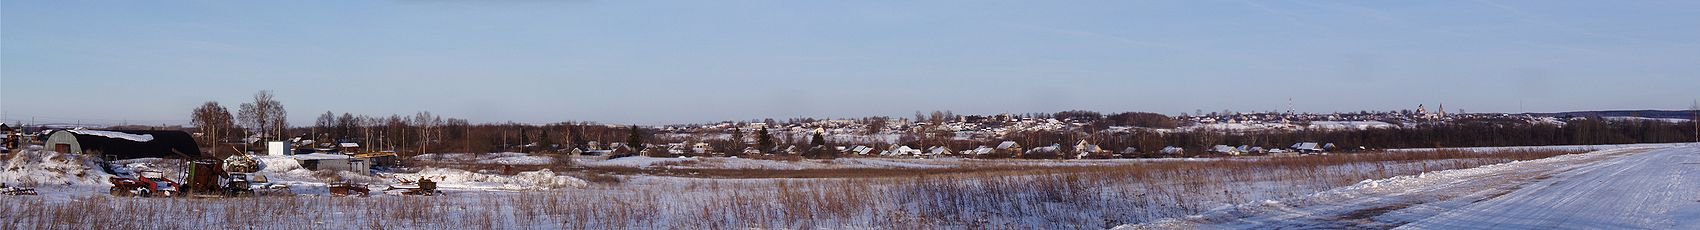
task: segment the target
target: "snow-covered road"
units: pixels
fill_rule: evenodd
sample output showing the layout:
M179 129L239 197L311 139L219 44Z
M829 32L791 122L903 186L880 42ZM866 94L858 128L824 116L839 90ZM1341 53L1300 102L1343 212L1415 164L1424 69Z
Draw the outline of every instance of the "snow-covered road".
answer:
M1402 227L1416 229L1449 229L1472 228L1517 229L1700 229L1700 147L1688 146L1627 155L1557 173L1550 178L1530 183L1517 190L1496 198L1464 206Z
M1161 229L1184 228L1219 229L1271 228L1472 229L1700 229L1700 146L1624 148L1472 168L1437 172L1370 181L1289 200L1259 202L1222 208L1200 215L1118 227L1128 229Z

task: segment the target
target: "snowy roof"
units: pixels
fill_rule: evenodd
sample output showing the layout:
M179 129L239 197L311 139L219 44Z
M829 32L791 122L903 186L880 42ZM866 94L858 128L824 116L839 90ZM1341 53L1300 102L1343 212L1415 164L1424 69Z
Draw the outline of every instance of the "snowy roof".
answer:
M339 143L339 147L348 148L356 148L361 146L357 143Z
M299 160L330 160L347 159L351 158L350 156L335 154L311 153L313 154L307 154L293 155L289 157Z
M1297 143L1292 146L1291 147L1291 148L1296 149L1309 150L1313 150L1320 149L1318 143L1312 142L1300 142L1302 143Z
M154 136L150 134L135 134L113 131L89 130L76 129L74 130L65 130L73 133L87 135L101 136L110 138L123 139L139 142L147 142L153 140Z
M1011 148L1019 144L1013 141L1004 141L999 144L996 148L1001 149Z
M1053 143L1053 145L1049 146L1041 147L1032 149L1027 152L1031 153L1055 152L1061 147Z
M1085 145L1083 151L1094 152L1103 151L1103 149L1098 145L1093 145L1087 144L1089 145Z

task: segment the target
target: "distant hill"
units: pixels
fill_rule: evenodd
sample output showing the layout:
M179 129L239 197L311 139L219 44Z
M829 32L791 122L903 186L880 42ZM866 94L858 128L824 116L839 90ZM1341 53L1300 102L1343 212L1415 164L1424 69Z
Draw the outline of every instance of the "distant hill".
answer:
M1611 110L1609 111L1581 111L1550 113L1528 113L1526 114L1537 116L1567 117L1590 117L1594 116L1607 117L1631 117L1660 118L1693 119L1693 110Z

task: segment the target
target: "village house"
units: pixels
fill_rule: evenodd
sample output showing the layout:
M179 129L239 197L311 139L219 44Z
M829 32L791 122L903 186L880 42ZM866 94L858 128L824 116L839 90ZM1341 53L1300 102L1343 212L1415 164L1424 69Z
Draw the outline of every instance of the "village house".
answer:
M923 151L916 149L914 149L908 146L900 146L886 152L881 155L890 156L913 156L920 155Z
M1080 140L1074 147L1075 155L1075 159L1098 158L1108 157L1109 152L1100 147L1099 145L1091 144L1084 140Z
M858 155L867 155L871 153L874 149L874 148L866 146L855 146L855 147L849 149L850 153L852 153Z
M1297 143L1291 146L1291 150L1292 149L1298 152L1305 153L1319 152L1326 151L1321 144L1314 142L1300 142L1302 143Z
M931 148L927 151L927 155L932 157L947 155L952 155L954 154L948 147L944 146L936 146Z
M1241 155L1242 151L1234 147L1226 145L1214 145L1210 150L1210 152L1215 153L1233 155Z
M1159 152L1166 155L1168 155L1173 156L1182 154L1185 152L1184 148L1172 146L1166 146Z
M9 153L11 149L16 149L21 141L21 138L17 134L16 130L4 123L0 123L0 153Z
M709 143L705 142L700 142L693 144L691 148L691 151L696 154L703 154L708 153L711 148L712 150L712 148Z
M1061 150L1061 146L1058 144L1051 144L1053 145L1042 147L1034 148L1024 152L1023 156L1028 155L1052 155L1056 154Z
M1019 155L1024 153L1023 148L1021 145L1014 141L1003 141L995 147L996 151L1007 154L1012 155Z

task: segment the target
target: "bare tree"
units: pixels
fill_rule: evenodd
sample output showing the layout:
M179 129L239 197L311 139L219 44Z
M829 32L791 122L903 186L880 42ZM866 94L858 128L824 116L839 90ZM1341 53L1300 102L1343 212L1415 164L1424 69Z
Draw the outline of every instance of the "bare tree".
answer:
M333 141L341 142L355 134L357 129L359 129L359 121L351 113L344 113L336 119L336 127L333 136Z
M433 141L433 137L436 137L437 128L441 126L442 120L441 118L427 111L423 111L416 113L412 120L413 126L418 128L417 134L419 138L418 143L419 152L424 153L427 149L427 144Z
M333 132L337 125L335 114L330 111L327 111L318 117L311 131L311 134L316 141L335 141L323 133Z
M217 152L218 144L224 141L228 134L236 129L235 120L227 109L216 102L209 101L194 110L192 114L192 123L202 134L202 138L201 142L213 148L213 152Z
M279 138L284 137L288 125L286 111L280 102L276 101L270 90L262 90L254 95L254 101L250 103L240 104L239 115L242 124L246 127L251 128L261 135L262 141L268 137Z

